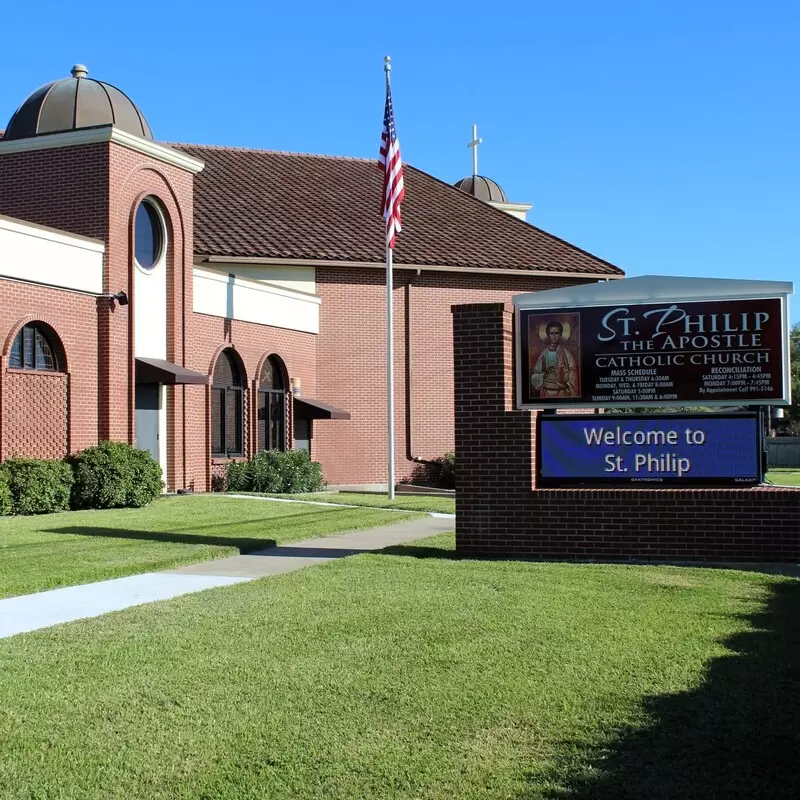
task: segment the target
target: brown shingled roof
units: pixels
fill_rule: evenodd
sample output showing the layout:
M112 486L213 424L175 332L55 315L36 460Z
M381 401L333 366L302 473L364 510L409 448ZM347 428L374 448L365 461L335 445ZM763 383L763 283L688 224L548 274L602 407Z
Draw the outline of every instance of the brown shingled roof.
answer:
M194 252L201 255L371 262L384 262L383 222L378 211L382 177L376 160L372 160L197 145L170 144L177 149L204 162L205 168L195 178ZM394 256L395 264L622 275L618 268L554 236L509 215L413 167L405 165L406 198L402 206L403 227Z

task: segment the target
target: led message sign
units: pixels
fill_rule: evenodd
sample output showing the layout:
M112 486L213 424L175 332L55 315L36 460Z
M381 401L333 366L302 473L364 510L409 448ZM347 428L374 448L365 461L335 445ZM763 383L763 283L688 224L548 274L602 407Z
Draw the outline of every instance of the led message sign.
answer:
M549 309L520 307L517 318L517 361L518 407L523 408L569 407L648 407L691 404L715 406L725 405L784 404L789 402L785 310L782 298L607 305Z
M537 486L550 487L574 485L595 486L629 484L684 485L735 485L760 483L763 479L761 452L760 421L757 413L734 414L623 416L609 414L576 416L542 415L537 436L538 466Z

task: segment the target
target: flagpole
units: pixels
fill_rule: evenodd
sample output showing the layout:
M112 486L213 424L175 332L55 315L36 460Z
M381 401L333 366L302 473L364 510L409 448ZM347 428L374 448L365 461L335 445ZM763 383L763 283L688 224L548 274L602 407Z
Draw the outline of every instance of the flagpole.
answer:
M387 418L388 466L388 498L393 501L395 497L395 451L394 428L394 378L393 361L394 357L393 336L393 274L392 249L389 245L389 240L386 236L386 290L387 348ZM387 93L390 85L390 73L391 69L390 56L385 56L385 73Z

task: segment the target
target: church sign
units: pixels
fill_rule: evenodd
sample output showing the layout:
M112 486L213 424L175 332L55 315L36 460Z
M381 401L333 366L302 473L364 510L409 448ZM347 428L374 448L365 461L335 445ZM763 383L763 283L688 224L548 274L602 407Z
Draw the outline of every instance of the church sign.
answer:
M516 323L517 353L517 395L519 408L578 407L642 407L691 405L734 406L746 404L780 405L789 404L788 332L785 297L764 297L756 299L719 299L698 301L620 302L615 304L528 308L518 305Z
M754 485L763 481L762 460L761 423L757 412L688 415L683 414L641 415L542 415L537 424L537 486L541 488L572 486L596 487L625 485L645 488L649 485L696 487Z

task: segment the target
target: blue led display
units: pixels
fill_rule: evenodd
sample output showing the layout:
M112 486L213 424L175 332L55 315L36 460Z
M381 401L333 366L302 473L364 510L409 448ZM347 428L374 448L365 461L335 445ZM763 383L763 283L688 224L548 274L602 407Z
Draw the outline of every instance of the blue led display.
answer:
M668 415L663 417L637 418L612 415L596 415L580 417L541 417L538 435L539 471L542 485L633 483L757 483L761 479L759 421L756 414L695 416Z

